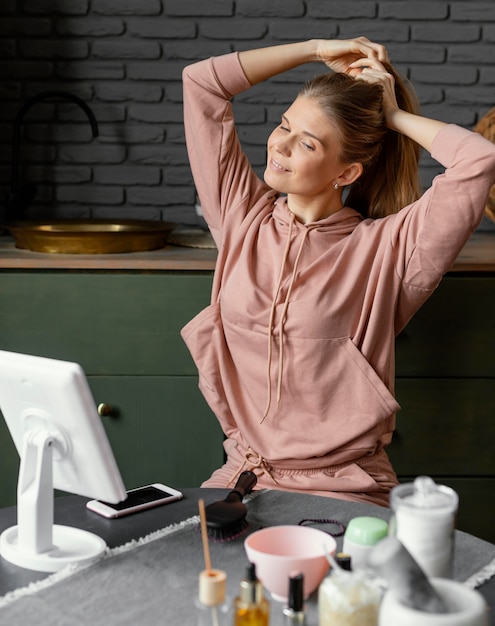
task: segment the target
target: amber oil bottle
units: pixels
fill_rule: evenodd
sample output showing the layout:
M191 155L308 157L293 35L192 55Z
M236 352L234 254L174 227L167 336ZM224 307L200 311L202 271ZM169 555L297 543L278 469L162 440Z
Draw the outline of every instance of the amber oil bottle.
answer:
M262 583L257 578L255 564L251 563L247 566L245 578L240 581L240 593L234 600L234 626L269 626L270 605L264 594Z

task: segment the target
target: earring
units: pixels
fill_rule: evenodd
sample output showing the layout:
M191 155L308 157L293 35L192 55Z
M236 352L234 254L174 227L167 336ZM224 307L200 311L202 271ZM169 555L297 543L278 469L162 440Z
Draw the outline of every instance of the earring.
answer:
M339 187L339 185L336 181L334 184L334 188L336 191Z

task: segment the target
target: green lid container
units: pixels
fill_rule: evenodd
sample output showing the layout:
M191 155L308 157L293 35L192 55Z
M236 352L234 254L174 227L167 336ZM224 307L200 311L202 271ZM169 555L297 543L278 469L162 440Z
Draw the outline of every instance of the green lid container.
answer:
M345 539L355 544L373 546L388 535L388 523L384 520L376 517L366 516L353 518L349 523L345 532Z

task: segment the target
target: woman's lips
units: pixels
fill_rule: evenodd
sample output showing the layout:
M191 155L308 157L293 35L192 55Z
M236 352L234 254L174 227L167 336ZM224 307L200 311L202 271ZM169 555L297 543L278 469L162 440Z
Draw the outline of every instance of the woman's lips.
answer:
M270 165L273 170L279 172L288 172L289 170L284 167L277 161L272 158L271 160L270 158Z

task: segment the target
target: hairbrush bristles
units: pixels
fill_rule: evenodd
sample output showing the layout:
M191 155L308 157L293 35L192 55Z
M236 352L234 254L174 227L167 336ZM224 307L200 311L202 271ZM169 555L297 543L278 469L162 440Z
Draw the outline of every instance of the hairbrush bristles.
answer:
M232 541L243 535L248 529L250 525L245 518L236 525L230 524L227 535L225 528L210 526L212 525L207 525L208 538L215 543Z
M212 503L205 507L206 522L208 534L214 541L230 541L242 535L247 529L249 525L246 519L247 513L247 508L242 501L245 495L251 492L257 481L256 475L250 471L244 471L240 475L238 480L234 488L227 496L224 500L219 501Z

